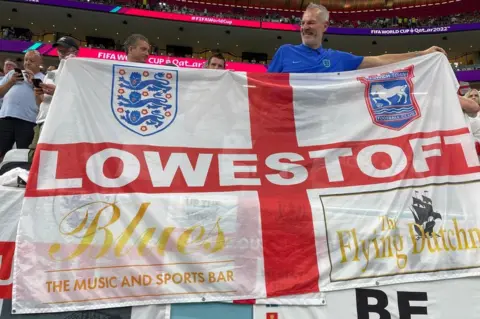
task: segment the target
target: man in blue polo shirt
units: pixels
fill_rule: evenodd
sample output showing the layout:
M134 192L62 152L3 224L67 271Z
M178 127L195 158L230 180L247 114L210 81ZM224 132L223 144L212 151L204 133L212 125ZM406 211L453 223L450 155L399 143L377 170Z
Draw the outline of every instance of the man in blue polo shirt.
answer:
M279 48L269 66L268 72L277 73L310 73L341 72L380 66L398 62L419 56L435 52L441 52L446 54L443 49L435 46L423 51L399 54L388 54L377 56L371 56L363 57L344 52L322 48L323 36L329 25L329 12L324 6L311 3L307 7L302 19L301 26L302 45L284 45Z
M423 51L412 52L400 54L388 54L377 56L370 56L364 57L358 56L345 52L322 48L323 36L329 25L329 12L324 6L311 3L307 7L302 18L301 25L301 30L302 44L298 45L293 45L289 44L281 46L276 53L268 68L268 72L275 73L311 73L342 72L381 66L395 63L412 58L436 52L446 53L442 48L435 46ZM459 96L460 103L463 111L469 114L475 114L480 111L480 107L471 101Z

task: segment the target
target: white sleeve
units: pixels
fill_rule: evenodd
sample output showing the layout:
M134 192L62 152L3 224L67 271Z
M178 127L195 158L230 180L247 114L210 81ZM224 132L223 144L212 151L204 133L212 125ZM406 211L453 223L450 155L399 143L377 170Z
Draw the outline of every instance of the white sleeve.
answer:
M479 140L480 142L480 119L477 115L477 117L469 119L470 124L470 128L471 132L478 142Z

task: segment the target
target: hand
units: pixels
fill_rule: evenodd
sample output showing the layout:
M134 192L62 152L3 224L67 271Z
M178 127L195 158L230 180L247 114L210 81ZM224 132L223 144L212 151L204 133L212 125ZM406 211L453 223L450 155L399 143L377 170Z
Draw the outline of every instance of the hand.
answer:
M18 83L23 81L24 79L23 74L21 73L14 72L13 74L8 81L11 85L14 85Z
M422 50L422 55L425 55L437 52L441 52L442 53L446 56L447 56L447 54L445 50L440 47L436 46L433 46L428 49L423 51Z
M41 83L40 86L44 93L48 95L53 95L55 92L56 86L52 84L47 84Z
M34 92L35 96L42 96L43 98L44 92L42 88L38 88L34 87Z
M32 84L32 83L31 79L32 80L34 76L34 73L32 71L25 69L23 72L24 75L27 81L31 84Z

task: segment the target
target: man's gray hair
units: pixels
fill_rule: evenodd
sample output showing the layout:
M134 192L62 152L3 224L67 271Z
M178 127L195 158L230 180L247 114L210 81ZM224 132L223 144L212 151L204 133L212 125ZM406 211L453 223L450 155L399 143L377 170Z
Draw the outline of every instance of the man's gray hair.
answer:
M41 54L38 50L28 50L25 54L25 55L30 54L32 54L39 57L42 61L43 60L43 56Z
M14 60L10 58L6 58L3 62L2 67L6 64L12 64L16 66L19 64Z
M323 20L328 22L329 20L329 13L328 9L324 6L320 4L310 3L306 8L306 10L319 10L319 12L318 14Z
M140 41L144 41L148 43L149 43L148 39L144 36L140 34L132 34L125 40L124 45L124 49L126 54L128 54L128 51L129 47L136 46L137 42Z

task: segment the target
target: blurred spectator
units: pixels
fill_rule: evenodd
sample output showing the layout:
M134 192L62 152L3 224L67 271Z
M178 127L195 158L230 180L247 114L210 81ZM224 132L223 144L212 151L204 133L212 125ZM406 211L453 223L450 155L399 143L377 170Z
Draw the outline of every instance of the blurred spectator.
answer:
M4 75L5 75L16 68L17 66L16 62L14 60L7 58L4 62L3 69Z
M24 71L18 72L15 70L10 71L0 82L0 97L3 97L3 104L0 110L0 159L16 144L17 148L28 148L33 138L34 134L33 130L38 112L35 100L32 82L33 78L43 80L44 76L40 71L40 66L42 62L42 57L38 51L28 51L24 57Z
M480 115L477 113L475 117L471 117L469 118L470 122L471 133L472 133L476 140L476 141L480 141ZM480 105L480 95L478 90L474 89L470 89L465 95L464 97L473 101L479 105Z
M459 95L459 99L461 104L462 109L466 115L466 116L471 118L475 118L480 110L480 105L474 100L472 98L468 98L464 96Z
M3 39L7 39L12 40L17 39L15 40L30 41L33 35L31 31L29 29L23 28L4 27L1 34Z
M145 36L138 34L132 34L125 40L124 47L125 52L127 55L127 62L147 63L148 58L150 49L150 46L148 40Z
M5 39L11 39L15 38L15 29L14 31L13 27L4 27L2 30L2 37Z
M215 53L217 54L213 54L208 60L206 64L205 68L210 69L225 69L225 64L226 62L224 56L220 53Z
M40 107L38 113L36 120L36 125L34 129L34 136L31 145L29 146L30 150L29 155L29 162L31 162L45 121L50 108L50 104L56 88L56 75L57 71L55 66L53 70L49 69L43 83L40 84L40 88L34 88L36 104ZM79 47L75 40L70 37L66 36L59 39L53 46L57 51L60 61L68 59L77 56Z
M0 84L1 82L1 81L4 77L7 74L15 68L17 67L17 65L13 60L6 58L8 59L5 59L2 71L0 75ZM0 98L0 109L1 109L3 101L3 98Z
M465 97L470 99L476 102L476 103L480 105L480 98L479 91L476 89L470 89L465 95Z

